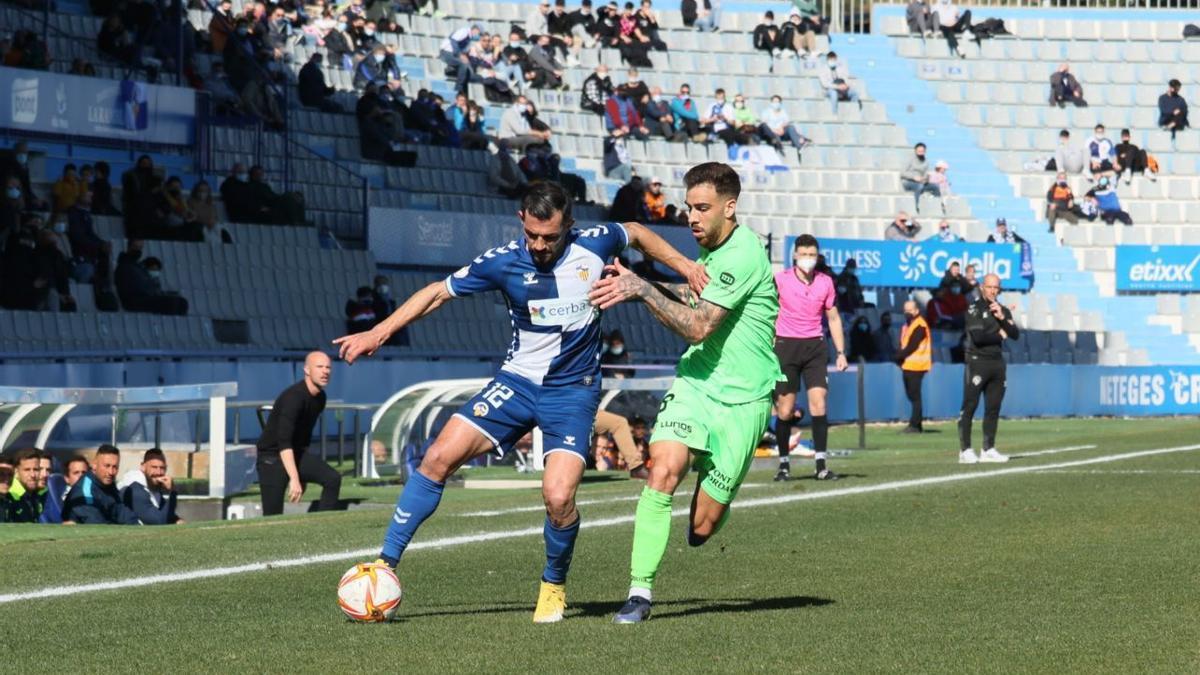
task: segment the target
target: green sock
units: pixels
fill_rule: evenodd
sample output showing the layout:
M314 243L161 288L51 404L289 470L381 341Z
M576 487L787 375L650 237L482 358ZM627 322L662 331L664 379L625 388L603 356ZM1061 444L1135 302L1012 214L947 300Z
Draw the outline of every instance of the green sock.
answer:
M650 590L667 547L670 532L672 495L664 493L645 487L639 499L635 519L635 528L631 559L631 587Z

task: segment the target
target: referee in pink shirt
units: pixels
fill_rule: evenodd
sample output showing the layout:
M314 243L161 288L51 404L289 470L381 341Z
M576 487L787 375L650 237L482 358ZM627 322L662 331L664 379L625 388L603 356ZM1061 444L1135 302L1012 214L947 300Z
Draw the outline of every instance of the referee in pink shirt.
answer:
M826 413L827 383L827 355L822 318L827 317L832 340L837 351L836 366L840 372L847 368L841 319L835 305L836 294L833 279L827 274L815 271L819 254L819 243L815 237L805 233L797 238L793 252L793 268L780 270L775 277L780 303L776 327L775 351L786 380L778 384L775 392L777 417L776 432L780 465L775 481L788 480L790 476L789 444L795 412L795 400L802 376L807 390L808 409L811 416L817 480L836 480L838 475L826 467L828 424Z

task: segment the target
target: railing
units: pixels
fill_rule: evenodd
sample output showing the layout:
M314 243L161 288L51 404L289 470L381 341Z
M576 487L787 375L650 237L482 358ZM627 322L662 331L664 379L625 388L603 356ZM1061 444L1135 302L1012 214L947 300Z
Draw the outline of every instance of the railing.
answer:
M1200 9L1200 0L972 0L968 2L956 2L962 9L991 8L1061 9L1125 9L1136 10L1159 9ZM871 15L874 4L906 6L907 0L818 0L822 15L830 17L832 31L846 33L869 33L871 29Z

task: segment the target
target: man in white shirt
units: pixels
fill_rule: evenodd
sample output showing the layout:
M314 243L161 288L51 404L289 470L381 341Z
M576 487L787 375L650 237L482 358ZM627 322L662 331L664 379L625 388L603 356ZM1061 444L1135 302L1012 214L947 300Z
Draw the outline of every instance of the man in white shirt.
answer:
M965 58L965 53L958 44L957 35L971 29L971 13L969 9L960 13L958 7L948 0L941 0L932 7L931 11L936 17L941 31L946 40L951 53L957 55L961 58Z
M766 141L774 146L777 152L781 152L783 139L787 139L797 151L798 161L804 147L812 143L811 141L798 132L794 125L790 123L790 117L784 108L781 96L775 94L771 99L770 104L761 114L760 134Z
M854 101L862 110L862 103L858 93L850 87L848 71L845 64L839 61L836 52L830 51L826 58L826 67L817 67L818 80L830 102L833 113L837 113L839 101Z

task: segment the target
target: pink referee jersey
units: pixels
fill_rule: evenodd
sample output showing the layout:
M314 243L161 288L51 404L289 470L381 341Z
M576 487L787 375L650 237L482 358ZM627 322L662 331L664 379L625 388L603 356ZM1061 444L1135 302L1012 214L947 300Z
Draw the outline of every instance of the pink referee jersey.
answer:
M798 278L795 268L785 268L776 273L775 279L780 301L780 309L776 324L776 337L801 338L822 338L824 333L822 320L827 309L834 307L836 295L832 278L825 273L816 273L808 285Z

